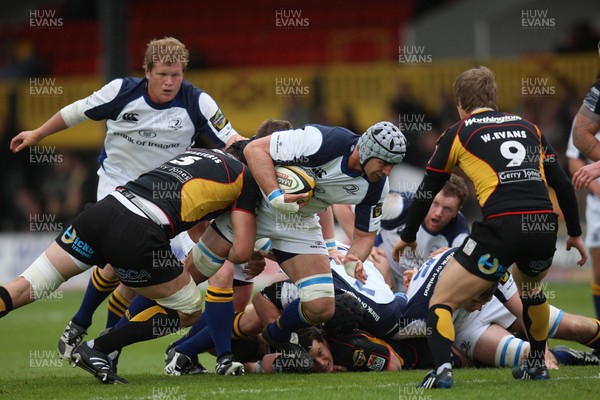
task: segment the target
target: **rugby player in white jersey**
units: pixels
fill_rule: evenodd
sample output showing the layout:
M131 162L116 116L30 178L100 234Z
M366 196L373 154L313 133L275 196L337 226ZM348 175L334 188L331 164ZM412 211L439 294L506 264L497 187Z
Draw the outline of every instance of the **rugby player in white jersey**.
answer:
M400 238L400 233L405 225L409 209L414 200L414 193L408 192L390 192L384 201L381 226L374 245L385 254L385 259L374 257L375 264L381 272L394 292L405 292L403 275L405 271L417 268L425 262L430 255L438 249L459 246L465 240L469 233L468 221L460 211L468 195L468 189L463 178L453 174L443 188L436 196L417 232L417 240L418 246L416 251L406 251L397 262L393 258L392 251L394 246Z
M179 154L193 144L197 147L223 148L242 137L235 131L215 102L208 94L182 78L188 63L189 54L184 44L174 38L166 37L148 42L144 58L144 78L128 78L115 79L88 97L77 101L64 107L37 129L20 133L12 139L10 146L13 153L34 145L44 138L75 125L85 120L106 121L106 136L99 160L97 200L101 200L117 186L122 185ZM68 360L72 349L80 343L92 321L93 312L109 294L113 293L109 301L107 327L114 325L125 311L135 294L123 286L110 266L98 266L94 270L80 308L68 325L59 341L58 350L61 357ZM178 237L185 252L194 246L186 232ZM198 237L206 223L198 225Z
M387 176L393 166L401 162L406 150L406 141L399 129L389 122L380 122L371 127L361 136L341 127L307 125L300 129L275 132L270 136L254 140L245 146L244 155L265 197L260 207L257 220L257 237L268 237L271 241L271 250L282 269L299 288L300 297L292 307L287 307L279 319L264 329L263 336L274 347L281 351L302 352L298 347L290 344L289 340L293 331L328 320L334 313L334 291L328 256L328 252L316 214L336 203L356 204L356 217L353 243L343 262L348 272L364 283L365 279L362 263L370 253L380 221L382 203L388 191ZM275 175L274 165L294 165L304 167L316 183L314 196L300 206L297 201L306 199L306 194L284 194L279 188ZM215 220L214 225L223 236L230 238L227 215Z
M600 176L600 125L600 69L596 76L596 81L586 95L573 121L572 130L567 151L567 157L569 157L569 169L572 174L572 181L575 188L580 189L587 188L590 192L586 198L586 217L587 227L586 244L590 249L593 267L592 295L597 317L600 318L600 245L598 215L600 208L600 187L598 183ZM600 56L600 41L597 48Z

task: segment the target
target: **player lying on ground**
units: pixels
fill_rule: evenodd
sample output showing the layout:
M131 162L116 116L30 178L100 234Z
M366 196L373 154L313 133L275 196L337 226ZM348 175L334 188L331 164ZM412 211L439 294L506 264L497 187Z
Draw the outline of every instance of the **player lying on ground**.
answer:
M385 324L397 317L404 327L400 332L393 331L395 338L413 336L409 341L361 331L345 335L339 333L339 325L345 326L336 315L328 324L330 333L323 342L320 335L311 331L304 334L323 344L314 346L300 335L301 341L311 353L315 371L362 370L369 368L395 368L399 365L391 359L397 357L404 369L431 367L431 355L423 338L426 332L424 322L427 299L419 289L432 275L440 272L437 267L443 267L451 251L437 257L422 270L427 272L416 278L408 312L404 301L383 302L385 298L393 295L376 269L368 261L364 263L368 276L367 285L357 290L354 279L342 272L336 273L337 264L331 263L337 301L344 292L358 302L366 311L357 326L364 330L378 330L378 322ZM457 340L453 360L455 366L465 366L478 365L511 367L527 356L529 349L528 343L512 336L506 328L513 329L517 319L494 297L489 308L485 305L482 312L477 311L493 296L491 291L465 304L465 310L456 311L457 329ZM308 365L298 354L284 353L260 357L264 350L258 341L249 339L260 332L263 326L276 319L284 308L297 297L297 288L288 281L278 281L254 296L253 305L237 318L234 328L237 337L245 340L234 341L236 359L247 362L246 369L250 372L271 372L275 364L275 372L290 372L307 371ZM552 308L551 337L573 340L596 348L598 344L598 322L589 318L574 315ZM372 350L380 359L379 363L366 364L348 357L348 348L355 348L368 355ZM504 284L503 292L512 301L520 302L511 279ZM565 351L581 359L587 357L587 363L597 365L599 360L590 353L574 352L567 348ZM421 310L422 317L414 317L416 310ZM336 312L347 303L342 303L342 307L336 302ZM399 317L403 311L412 317ZM184 354L192 360L197 354ZM334 364L344 367L334 369ZM410 324L416 321L421 325ZM435 286L435 279L430 283Z

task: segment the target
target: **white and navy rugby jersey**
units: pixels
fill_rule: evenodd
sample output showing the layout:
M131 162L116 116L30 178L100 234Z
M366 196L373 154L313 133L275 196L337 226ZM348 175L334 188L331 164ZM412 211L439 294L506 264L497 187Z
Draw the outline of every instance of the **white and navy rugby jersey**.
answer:
M461 212L440 231L436 233L429 232L422 221L416 235L417 246L416 255L402 256L398 263L393 259L392 254L393 247L400 239L400 233L405 226L409 210L414 198L414 193L408 192L390 192L384 202L380 231L374 244L383 250L391 267L400 273L407 269L419 268L432 252L443 247L459 247L469 234L468 222ZM412 249L407 249L407 253Z
M358 135L342 127L315 125L307 125L300 129L282 131L273 133L270 143L270 154L276 165L294 165L304 167L316 182L313 197L307 205L299 210L298 215L309 215L323 211L332 204L355 204L355 227L362 231L370 232L375 231L379 228L382 203L389 189L388 179L383 177L377 182L370 182L362 171L356 171L348 169L348 159L359 139Z
M396 331L406 305L406 296L396 296L386 284L383 277L371 261L366 260L363 264L367 278L365 285L347 274L343 266L330 259L330 264L333 280L335 295L347 293L358 301L364 307L364 316L359 324L358 328L378 337L383 337L391 334ZM298 288L292 283L288 281L275 284L279 292L274 294L274 298L267 297L279 307L283 309L299 297ZM349 247L338 242L338 250L345 255Z
M453 256L457 248L452 248L426 261L412 278L407 292L408 302L404 314L407 322L417 319L425 319L429 308L429 302L433 293L439 277L450 260ZM499 280L497 289L493 295L501 302L504 303L517 293L516 285L511 275L507 273Z
M106 120L106 136L103 149L99 159L101 166L107 174L117 182L125 183L173 158L187 149L195 142L196 146L215 148L222 148L232 136L237 134L212 98L206 93L184 80L176 97L168 103L158 104L151 101L148 95L146 78L128 78L112 81L86 98L75 102L61 110L61 114L67 125L72 126L86 119L97 120Z
M596 81L592 87L586 95L583 101L583 105L592 112L600 116L600 78L596 80Z
M383 305L390 304L398 299L386 284L384 278L371 261L367 260L363 263L367 279L365 284L350 276L346 272L343 265L338 264L330 258L330 267L332 271L335 294L341 294L347 292L356 292L354 298L365 297L365 301L370 305L376 304ZM281 293L278 298L283 308L299 297L297 288L291 281L289 285L282 285L281 289ZM338 242L338 249L342 254L346 255L349 247Z
M347 274L343 265L337 263L330 258L330 267L332 271L337 272L334 276L334 284L336 291L346 292L351 289L358 291L365 297L378 304L388 304L394 301L396 297L389 287L385 282L384 278L379 271L371 261L366 260L362 263L367 277L365 285L355 278ZM349 247L337 241L337 250L343 255L347 254Z

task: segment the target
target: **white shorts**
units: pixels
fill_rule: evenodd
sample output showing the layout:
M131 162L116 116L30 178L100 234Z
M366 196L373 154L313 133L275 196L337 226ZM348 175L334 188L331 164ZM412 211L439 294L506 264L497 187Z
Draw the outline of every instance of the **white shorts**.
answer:
M271 249L274 249L293 254L320 254L329 255L324 241L320 224L316 215L303 216L296 214L282 214L263 204L262 203L257 216L257 238L269 238L271 241ZM217 217L214 221L221 234L229 241L233 241L233 234L231 224L230 213L226 213Z
M516 317L494 296L491 301L485 304L480 311L468 313L461 309L455 312L454 320L455 332L455 338L454 345L462 352L472 359L473 357L477 342L485 330L493 323L501 326L506 329L510 327L516 320Z
M586 217L587 231L585 240L587 247L593 248L600 247L600 197L592 194L588 194L586 198Z
M99 178L97 190L97 201L101 200L111 193L114 192L116 187L123 185L129 180L124 181L122 180L116 180L105 172L101 166L97 173Z

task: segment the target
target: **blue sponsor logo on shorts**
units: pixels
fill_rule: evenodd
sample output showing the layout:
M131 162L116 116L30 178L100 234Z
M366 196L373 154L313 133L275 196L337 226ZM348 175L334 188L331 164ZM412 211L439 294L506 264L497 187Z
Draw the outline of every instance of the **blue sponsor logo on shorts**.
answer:
M61 237L61 241L66 244L71 246L74 251L88 259L95 253L91 246L79 238L75 229L70 225L65 231Z
M507 268L501 265L497 258L492 256L488 253L481 256L478 261L478 267L480 272L486 275L490 275L499 278L506 272Z

